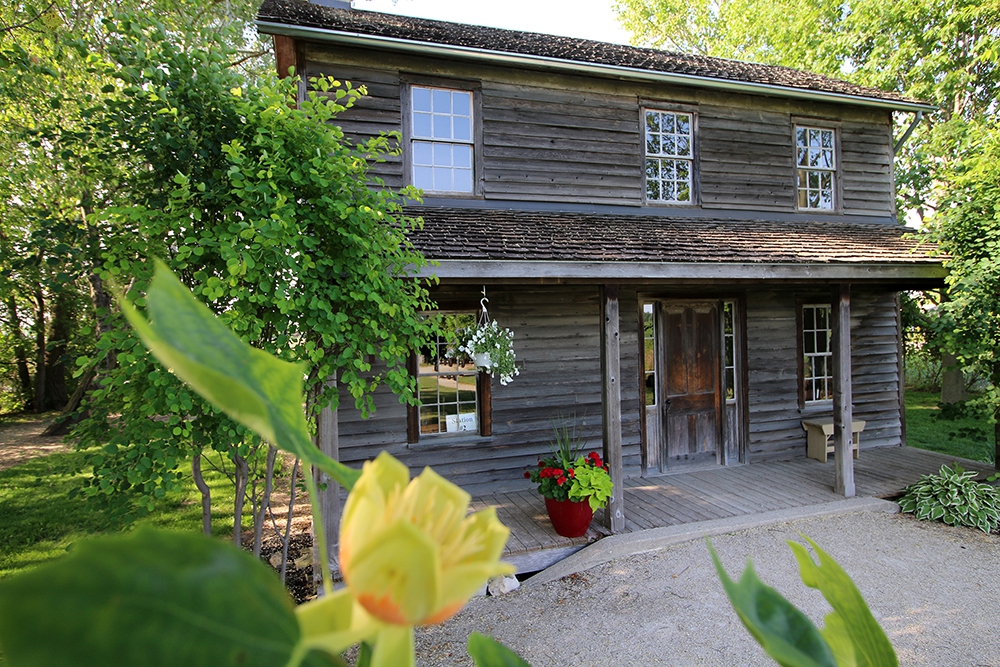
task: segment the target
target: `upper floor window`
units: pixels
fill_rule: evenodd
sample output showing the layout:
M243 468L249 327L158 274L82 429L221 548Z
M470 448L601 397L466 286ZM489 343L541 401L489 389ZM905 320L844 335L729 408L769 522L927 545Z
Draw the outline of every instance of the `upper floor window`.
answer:
M411 98L410 151L413 185L426 191L439 192L472 193L474 185L473 171L474 155L473 110L473 91L415 86L410 87Z
M832 399L832 332L830 326L831 306L826 304L814 305L801 305L802 367L802 376L800 380L802 385L803 403L809 403Z
M646 200L650 202L679 203L688 204L693 202L694 117L691 113L647 109L644 113L645 119L645 172Z
M833 210L835 206L835 174L837 167L835 140L835 133L834 129L800 126L795 127L796 140L797 192L799 209Z

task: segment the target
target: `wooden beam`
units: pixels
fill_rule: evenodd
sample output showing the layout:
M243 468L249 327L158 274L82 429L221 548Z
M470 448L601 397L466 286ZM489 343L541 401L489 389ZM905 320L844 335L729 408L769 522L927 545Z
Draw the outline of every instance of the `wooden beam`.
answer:
M612 533L620 533L625 531L623 464L622 455L620 348L619 287L615 285L603 285L600 290L601 314L602 417L602 424L604 459L609 467L614 488L612 497L606 510L607 524Z
M852 430L851 335L850 284L844 283L833 287L832 293L832 341L833 385L835 492L846 497L853 497L856 493L855 489L852 444L853 437Z
M297 51L295 39L291 37L283 35L273 35L274 47L276 59L277 75L281 78L289 77L289 68L295 67L295 74L302 74L298 71L297 62Z
M340 493L340 485L324 473L314 468L315 478L319 486L319 497L328 553L330 560L329 567L333 568L337 567L339 536L339 523L341 514ZM339 460L339 429L337 412L328 406L322 409L317 420L316 444L320 451L335 460ZM318 581L321 570L317 567L313 577ZM319 563L318 550L314 550L316 556L314 562ZM331 381L332 385L336 383L335 379Z

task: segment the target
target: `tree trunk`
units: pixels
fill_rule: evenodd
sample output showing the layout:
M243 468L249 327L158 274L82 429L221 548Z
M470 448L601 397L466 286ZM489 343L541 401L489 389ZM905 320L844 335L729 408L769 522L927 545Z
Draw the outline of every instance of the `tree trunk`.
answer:
M46 360L45 299L41 288L37 288L35 294L36 303L35 332L35 351L36 361L34 391L34 401L33 405L35 413L41 413L45 411Z
M253 553L256 558L260 558L264 520L269 508L270 502L270 498L273 486L273 477L277 448L270 444L267 455L264 488L260 504L254 518L254 536Z
M203 532L207 537L212 535L211 525L212 520L211 513L211 490L205 482L202 474L201 465L201 451L192 458L192 476L197 487L201 495L202 515Z
M237 454L234 455L235 471L235 488L233 541L236 546L242 548L242 521L245 498L249 477L249 467L246 459Z
M46 405L51 408L64 408L68 400L68 393L66 381L66 357L69 347L69 340L72 334L75 317L74 294L65 286L57 295L53 305L51 326L46 357L46 382L45 393Z
M21 398L30 403L33 390L28 360L28 344L25 339L21 327L21 322L15 298L11 295L7 300L7 306L9 317L9 326L14 339L13 344Z
M958 364L954 355L949 352L943 351L941 356L942 376L941 404L947 404L964 402L967 398L964 376L962 370Z
M297 490L296 483L298 473L300 465L300 459L296 458L291 475L290 490L290 496L286 520L286 526L282 542L282 556L280 577L283 586L286 582L289 545Z
M67 435L71 427L80 421L84 415L76 413L86 392L89 388L94 376L94 370L90 368L81 378L74 393L67 402L60 415L43 431L42 435L49 436L58 436Z

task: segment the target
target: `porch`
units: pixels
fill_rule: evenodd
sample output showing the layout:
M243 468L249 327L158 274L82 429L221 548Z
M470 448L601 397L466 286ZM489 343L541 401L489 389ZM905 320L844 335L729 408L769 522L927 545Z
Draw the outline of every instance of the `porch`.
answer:
M834 462L832 458L824 463L806 458L739 466L708 468L696 471L624 480L625 532L745 515L843 500L843 495L834 493ZM473 509L495 506L499 517L512 531L503 559L515 564L521 573L541 570L608 534L602 511L598 513L588 533L583 537L572 539L556 535L547 517L542 497L532 489L477 497L473 502ZM922 475L937 472L943 464L953 464L955 458L911 447L888 447L863 450L854 465L857 495L882 498L894 496ZM958 460L965 469L988 474L994 469L989 464Z

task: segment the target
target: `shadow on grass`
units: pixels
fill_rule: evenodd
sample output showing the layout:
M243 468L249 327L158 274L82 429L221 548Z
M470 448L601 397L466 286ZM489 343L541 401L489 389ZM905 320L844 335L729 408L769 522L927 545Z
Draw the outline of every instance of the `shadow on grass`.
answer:
M994 445L992 435L992 425L984 418L969 417L947 418L937 406L941 396L937 393L921 392L907 390L906 395L906 411L907 441L908 445L953 456L991 463L994 457Z
M120 532L131 528L120 520L111 517L81 495L70 498L70 491L79 487L90 474L83 466L87 452L74 451L39 457L0 472L0 579L20 570L38 565L63 555L75 541L89 536ZM201 530L200 497L191 482L185 491L172 493L159 503L154 511L135 525L150 524L165 528L197 532ZM223 536L232 531L232 516L221 509L232 506L233 490L224 477L217 474L205 476L213 492L213 504L219 511L213 511L213 532Z

